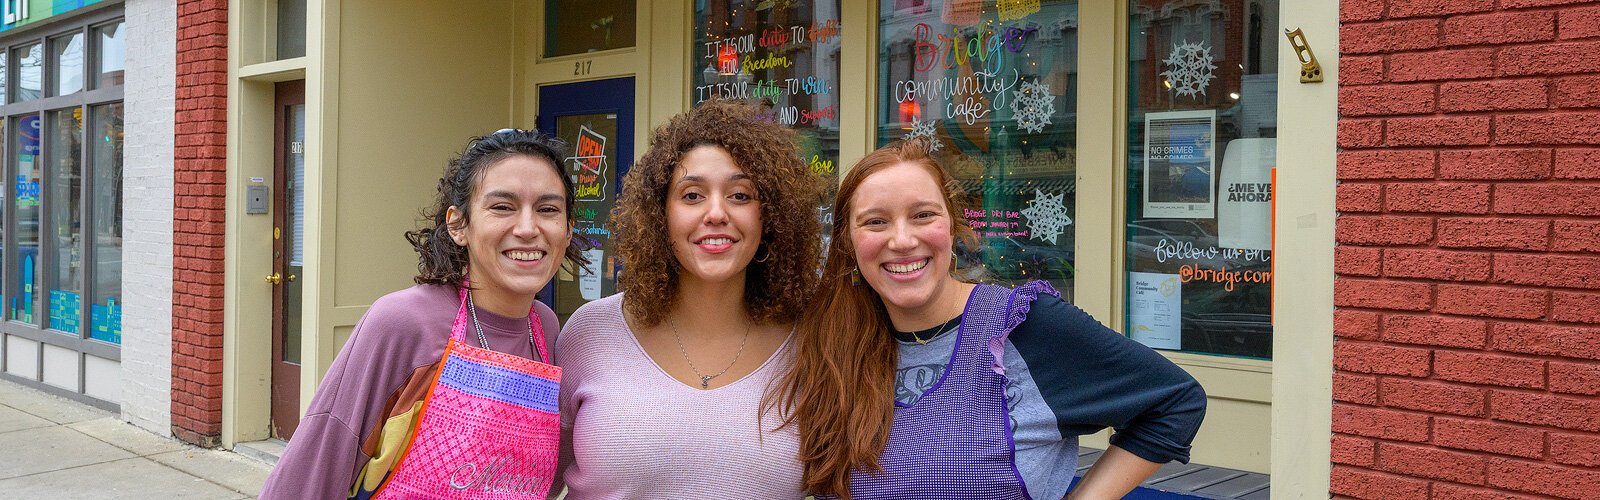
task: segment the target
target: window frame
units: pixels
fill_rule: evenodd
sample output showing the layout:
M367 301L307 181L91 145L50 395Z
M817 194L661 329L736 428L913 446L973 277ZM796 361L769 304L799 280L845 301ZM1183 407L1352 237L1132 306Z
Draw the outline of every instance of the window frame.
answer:
M94 206L94 150L88 136L97 126L93 112L96 106L124 101L124 85L99 86L91 67L96 66L99 47L95 29L119 22L127 24L122 9L116 8L95 11L0 33L0 49L7 52L31 44L40 44L43 58L40 98L16 102L20 71L14 57L7 58L4 102L0 102L0 119L7 120L3 165L8 176L19 166L11 143L16 127L10 122L16 117L39 113L41 126L38 161L42 162L52 146L50 112L77 108L81 112L84 137L77 152L82 163L78 209L83 221L78 245L81 265L78 280L80 295L91 293L96 264L91 257L95 237L92 217ZM35 322L27 323L0 316L0 333L47 344L120 363L121 345L90 338L92 329L90 307L80 307L77 334L49 328L49 295L44 289L46 273L54 273L55 243L43 235L53 222L48 209L54 201L49 194L48 165L42 165L40 178L39 247L33 268L35 292L30 306ZM55 78L50 60L50 42L75 33L85 38L84 60L81 69L85 89L66 95L53 95ZM6 257L0 264L0 296L14 297L20 292L10 278L22 270L17 257ZM4 224L3 256L18 256L15 224ZM11 221L14 202L0 203L0 220Z

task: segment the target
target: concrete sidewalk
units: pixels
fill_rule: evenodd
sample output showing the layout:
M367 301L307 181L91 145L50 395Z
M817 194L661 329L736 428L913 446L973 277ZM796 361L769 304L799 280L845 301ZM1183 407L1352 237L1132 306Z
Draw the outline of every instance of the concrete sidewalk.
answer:
M116 415L0 379L0 499L105 499L228 499L255 498L271 468L267 464L226 451L197 448L122 422Z

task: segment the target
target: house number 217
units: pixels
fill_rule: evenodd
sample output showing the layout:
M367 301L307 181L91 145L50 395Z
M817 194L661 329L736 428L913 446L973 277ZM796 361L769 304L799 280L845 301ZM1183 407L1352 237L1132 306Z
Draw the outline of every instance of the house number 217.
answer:
M592 60L587 60L583 61L576 61L573 74L577 76L582 76L590 74L592 67Z

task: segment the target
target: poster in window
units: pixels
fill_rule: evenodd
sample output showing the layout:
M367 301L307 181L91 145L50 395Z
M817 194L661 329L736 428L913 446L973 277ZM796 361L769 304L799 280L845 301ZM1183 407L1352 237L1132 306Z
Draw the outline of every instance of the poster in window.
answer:
M1241 138L1229 141L1226 147L1220 175L1219 199L1217 209L1218 243L1222 248L1257 250L1271 250L1271 207L1272 185L1271 173L1275 160L1275 138Z
M1134 340L1156 349L1181 349L1182 282L1179 275L1162 273L1129 272L1129 334Z
M1215 186L1214 151L1216 110L1147 113L1145 118L1144 193L1143 218L1213 218Z

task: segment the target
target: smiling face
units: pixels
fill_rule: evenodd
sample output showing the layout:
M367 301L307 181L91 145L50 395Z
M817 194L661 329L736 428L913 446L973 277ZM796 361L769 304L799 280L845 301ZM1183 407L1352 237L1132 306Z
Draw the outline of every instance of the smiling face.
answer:
M459 245L467 248L469 259L468 272L474 288L474 301L481 307L489 308L499 314L517 317L526 314L535 294L547 284L559 267L570 240L571 230L562 183L555 167L546 159L523 155L514 155L488 166L480 175L466 207L449 206L452 239ZM464 211L467 215L465 226L459 223Z
M666 214L670 244L677 261L683 270L680 280L713 283L735 280L741 284L748 266L760 246L762 230L761 209L755 183L738 166L726 150L718 146L698 146L683 155L667 186Z
M954 238L951 215L937 179L923 165L903 161L872 173L862 180L850 201L850 239L859 271L865 280L883 300L886 309L897 328L904 325L949 320L945 315L950 305L965 302L959 295L959 282L950 276Z

